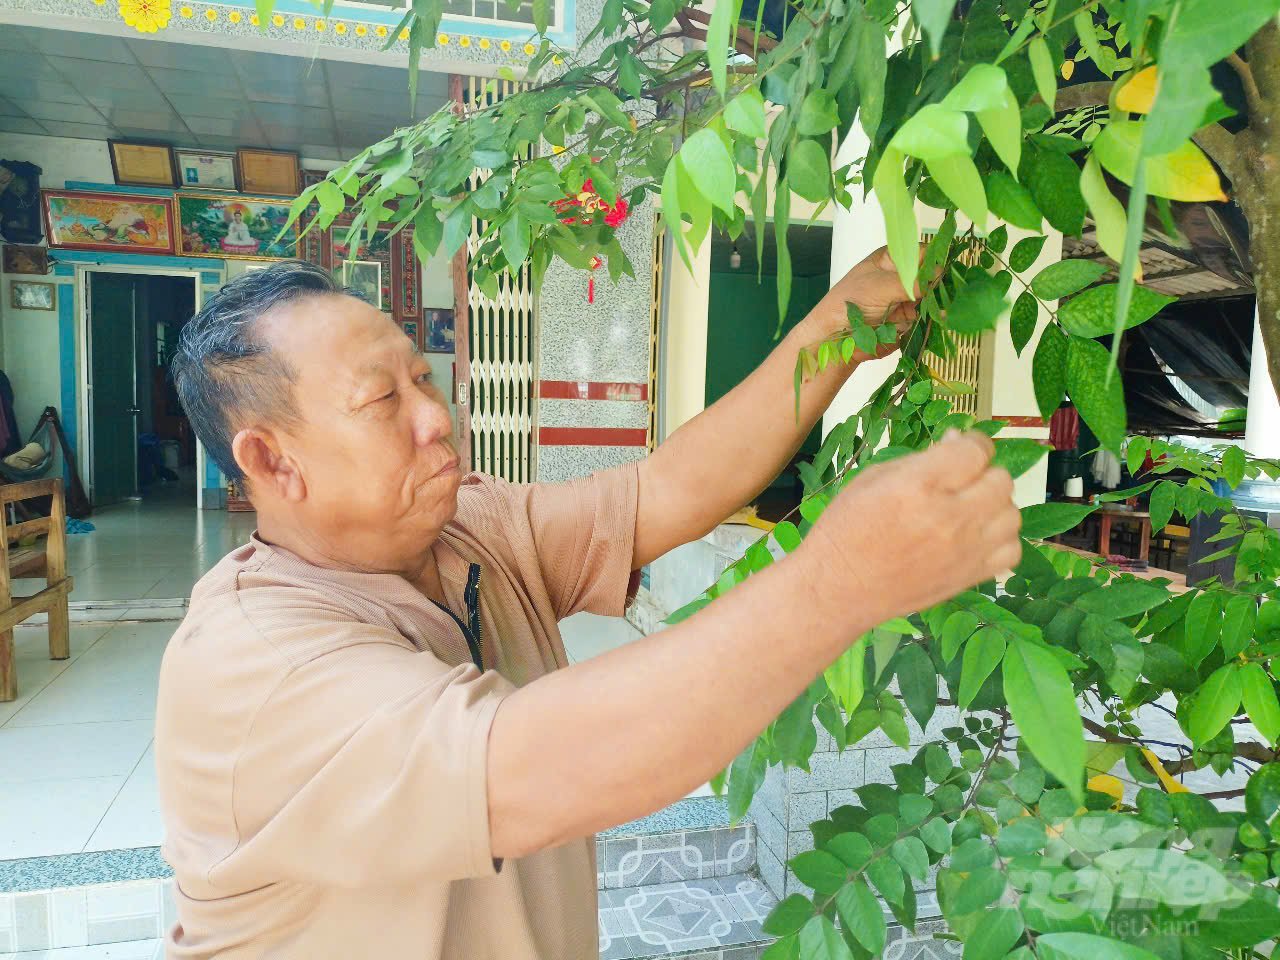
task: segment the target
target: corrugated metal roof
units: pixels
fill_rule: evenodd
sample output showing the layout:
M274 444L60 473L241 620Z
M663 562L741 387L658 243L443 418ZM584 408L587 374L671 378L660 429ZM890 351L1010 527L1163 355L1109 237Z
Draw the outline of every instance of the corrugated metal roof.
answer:
M1184 255L1177 251L1176 241L1148 230L1140 252L1144 285L1165 294L1182 298L1199 297L1235 296L1254 293L1253 286L1238 280L1230 280L1206 269L1194 259L1189 251ZM1110 269L1101 282L1114 282L1118 273L1118 264L1101 251L1097 244L1096 235L1089 223L1081 237L1064 237L1063 259L1088 259L1105 263Z

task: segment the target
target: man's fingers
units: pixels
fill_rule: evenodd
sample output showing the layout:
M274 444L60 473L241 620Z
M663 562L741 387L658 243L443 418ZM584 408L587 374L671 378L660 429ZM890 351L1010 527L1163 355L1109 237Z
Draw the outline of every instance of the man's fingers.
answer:
M954 493L966 489L979 479L994 455L994 447L989 438L978 432L961 433L950 430L943 440L920 455L919 468L926 482L937 490Z

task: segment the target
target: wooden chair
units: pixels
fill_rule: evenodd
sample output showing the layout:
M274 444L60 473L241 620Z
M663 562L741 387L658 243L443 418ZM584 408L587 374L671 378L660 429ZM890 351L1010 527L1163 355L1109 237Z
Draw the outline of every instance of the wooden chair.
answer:
M14 626L42 611L48 614L50 659L66 659L70 656L69 597L73 583L67 572L66 533L66 507L62 480L54 478L0 486L0 702L15 700L18 693L14 653ZM12 504L41 497L51 497L50 516L19 522L9 522ZM12 582L15 578L45 578L46 588L28 597L12 597ZM27 546L20 545L34 536L38 542Z

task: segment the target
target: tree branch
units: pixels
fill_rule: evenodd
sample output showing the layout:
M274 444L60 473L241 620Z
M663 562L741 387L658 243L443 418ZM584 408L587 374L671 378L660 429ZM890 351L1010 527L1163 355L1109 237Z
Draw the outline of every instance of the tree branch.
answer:
M1261 116L1265 109L1262 96L1252 70L1247 62L1234 52L1227 57L1226 61L1235 71L1240 78L1251 117Z
M1243 169L1241 145L1237 135L1233 134L1224 127L1215 123L1205 127L1195 133L1192 139L1220 168L1232 182L1237 191L1243 186L1244 169Z
M689 10L682 10L676 13L677 21L682 25L682 34L689 38L706 43L708 37L707 32L693 25L688 16ZM755 51L753 45L754 35L749 33L745 40L740 34L734 38L734 49L739 53L745 55L752 55Z
M752 26L744 25L739 25L736 32L739 39L758 45L759 50L771 50L777 46L778 41L764 35L757 36ZM694 8L690 7L682 10L677 14L709 27L711 16Z
M1054 110L1058 113L1069 112L1089 107L1108 105L1114 81L1096 81L1072 85L1059 89Z
M657 99L670 92L680 89L690 87L709 80L711 76L710 71L701 71L678 80L669 82L652 88L648 88L642 91L644 98ZM757 71L754 65L735 66L731 65L727 68L729 74L753 74Z

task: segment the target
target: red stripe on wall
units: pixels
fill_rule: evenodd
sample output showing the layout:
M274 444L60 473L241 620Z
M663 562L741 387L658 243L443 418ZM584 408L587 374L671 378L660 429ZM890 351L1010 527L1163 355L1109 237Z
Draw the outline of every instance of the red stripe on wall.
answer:
M548 446L573 445L600 446L645 446L647 442L647 431L642 428L570 427L544 427L539 428L539 443Z
M646 401L648 397L648 384L641 383L540 380L539 385L539 397L545 399L573 399Z
M993 420L997 420L1005 422L1007 426L1011 427L1026 428L1039 428L1047 426L1045 420L1037 416L1001 416L997 415L992 417Z

